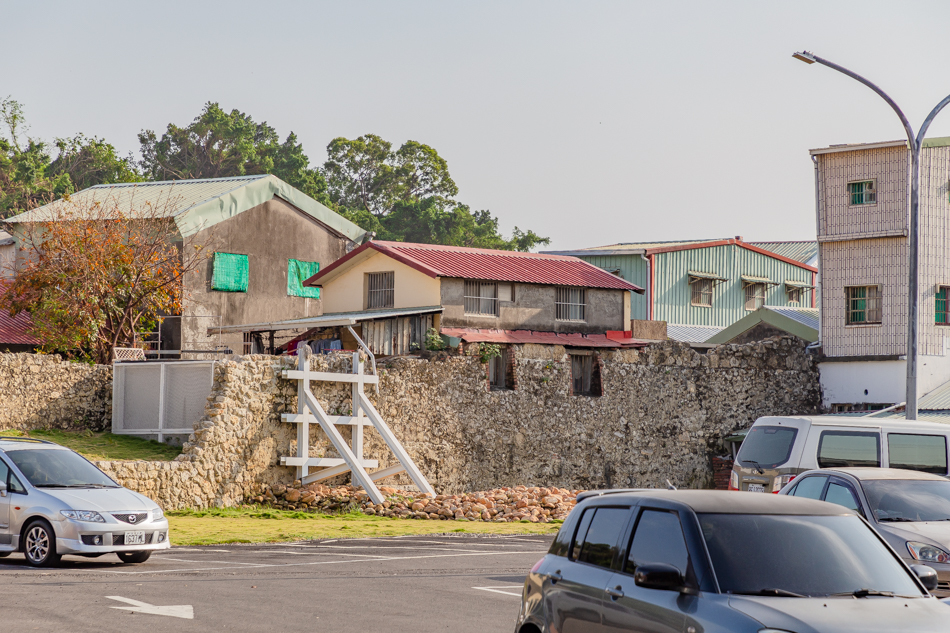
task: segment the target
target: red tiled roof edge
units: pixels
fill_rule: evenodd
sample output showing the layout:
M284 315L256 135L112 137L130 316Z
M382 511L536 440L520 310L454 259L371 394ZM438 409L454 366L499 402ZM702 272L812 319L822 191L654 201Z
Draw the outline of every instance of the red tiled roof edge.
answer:
M32 323L32 316L27 312L20 312L14 317L4 310L0 310L0 344L27 345L41 345L41 341L29 333ZM6 285L0 281L0 294L4 293Z
M611 332L612 336L605 334L562 333L528 330L489 330L473 328L442 327L441 332L448 336L460 338L468 342L486 342L520 344L532 343L539 344L551 344L572 347L621 348L639 348L648 346L649 342L628 337L618 338L617 334L627 334L623 332Z

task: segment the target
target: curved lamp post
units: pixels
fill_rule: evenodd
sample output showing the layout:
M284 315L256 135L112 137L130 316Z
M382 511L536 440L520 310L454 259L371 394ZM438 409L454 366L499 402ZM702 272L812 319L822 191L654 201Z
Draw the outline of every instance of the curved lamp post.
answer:
M949 95L936 105L927 117L916 135L905 115L893 100L880 88L861 76L834 63L807 52L793 53L794 58L809 64L818 63L838 71L856 80L870 88L885 100L899 117L907 136L911 160L909 252L908 301L907 368L905 417L909 420L916 420L918 412L917 378L919 325L919 236L919 201L920 155L923 139L934 118L950 101Z

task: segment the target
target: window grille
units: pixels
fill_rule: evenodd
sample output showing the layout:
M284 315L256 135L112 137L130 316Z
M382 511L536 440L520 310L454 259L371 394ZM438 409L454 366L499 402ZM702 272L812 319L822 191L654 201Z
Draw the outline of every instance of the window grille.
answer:
M788 301L790 303L801 303L801 297L802 289L793 287L787 289Z
M765 304L766 284L762 283L750 283L745 286L745 310L750 311L756 310Z
M237 254L217 252L213 255L212 290L230 292L247 292L249 275L248 271L249 267L247 254Z
M380 308L390 308L394 307L394 272L367 273L367 309Z
M848 191L850 199L850 205L857 205L872 204L876 203L876 184L874 180L863 181L848 183Z
M586 288L560 287L556 289L556 320L567 321L585 321L586 303Z
M488 375L490 388L493 390L504 390L511 389L509 354L509 348L506 346L502 346L500 355L490 359L488 363Z
M573 395L588 396L597 397L602 395L599 365L596 358L593 354L571 354L572 389Z
M950 306L948 300L950 297L950 287L946 286L939 286L936 294L935 317L935 324L950 325Z
M846 287L847 305L847 324L874 324L882 322L882 295L880 286L875 285L871 286Z
M470 281L465 281L464 286L464 313L470 315L477 315L498 316L498 284L494 282Z
M711 307L713 294L713 280L709 279L699 279L692 282L691 295L691 305L705 307Z

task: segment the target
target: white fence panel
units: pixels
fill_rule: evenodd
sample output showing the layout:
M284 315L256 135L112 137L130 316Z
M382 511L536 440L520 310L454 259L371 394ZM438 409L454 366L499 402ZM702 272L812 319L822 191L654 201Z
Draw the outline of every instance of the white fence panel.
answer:
M213 361L175 361L171 362L147 362L115 363L113 377L113 406L112 429L115 434L157 435L159 441L163 441L165 435L186 435L194 431L194 424L203 416L213 381Z

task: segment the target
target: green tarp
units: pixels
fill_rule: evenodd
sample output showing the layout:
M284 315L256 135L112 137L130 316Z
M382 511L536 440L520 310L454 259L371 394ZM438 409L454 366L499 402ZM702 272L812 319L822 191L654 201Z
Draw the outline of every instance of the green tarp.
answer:
M215 252L213 262L212 289L217 291L236 292L248 292L248 255Z
M287 293L288 295L315 299L320 297L320 289L315 287L304 287L303 282L317 273L320 267L319 263L290 259L288 260Z

